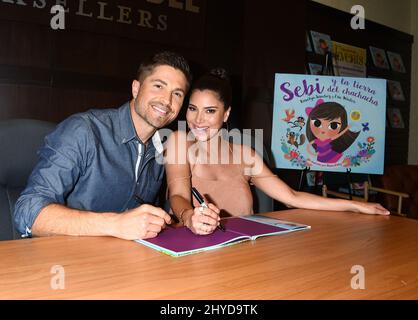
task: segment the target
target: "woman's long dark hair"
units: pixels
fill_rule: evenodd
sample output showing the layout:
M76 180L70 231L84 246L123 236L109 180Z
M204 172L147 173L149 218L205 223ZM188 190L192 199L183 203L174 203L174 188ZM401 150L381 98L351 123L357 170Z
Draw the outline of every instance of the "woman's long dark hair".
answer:
M230 81L226 71L221 68L215 68L208 73L197 79L195 83L193 84L191 92L195 90L203 91L204 90L209 90L215 92L218 96L219 100L224 104L225 109L227 109L231 106L232 98L232 89Z

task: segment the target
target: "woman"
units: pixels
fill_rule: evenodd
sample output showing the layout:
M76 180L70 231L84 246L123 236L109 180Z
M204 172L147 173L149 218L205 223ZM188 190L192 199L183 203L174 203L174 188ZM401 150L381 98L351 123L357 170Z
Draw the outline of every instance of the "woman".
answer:
M222 137L221 130L231 114L231 87L224 70L217 69L195 81L192 89L186 116L190 133L179 131L172 134L167 144L166 167L170 204L174 213L184 225L196 234L204 235L212 233L219 224L220 216L224 214L234 216L253 214L252 206L253 200L249 184L253 184L271 197L284 203L289 207L320 210L351 211L369 214L377 214L388 215L388 211L378 204L326 198L303 192L294 191L275 175L269 169L253 149L244 145L231 143ZM209 203L209 208L202 208L196 200L191 198L191 186L197 188L206 198Z

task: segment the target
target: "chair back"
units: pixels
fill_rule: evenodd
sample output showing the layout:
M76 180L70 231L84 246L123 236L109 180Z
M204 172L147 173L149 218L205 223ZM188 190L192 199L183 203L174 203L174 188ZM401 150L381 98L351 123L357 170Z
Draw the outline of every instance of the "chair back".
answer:
M346 172L329 172L323 171L323 184L327 186L328 189L342 192L349 194L349 189L348 182L349 180L352 185L354 196L356 193L360 193L360 195L363 195L363 189L357 189L354 184L359 184L360 186L366 182L371 182L369 174L350 173L350 177Z
M409 218L418 219L418 165L387 165L384 174L380 179L382 188L389 189L408 194L409 197L403 200L402 210ZM396 196L386 194L383 199L383 205L389 209L392 210L397 207L397 200Z
M54 129L56 125L52 123L38 120L23 119L0 120L0 219L0 240L7 240L18 239L19 237L13 225L13 214L14 206L20 194L26 186L27 180L37 162L37 151L43 143L44 137Z

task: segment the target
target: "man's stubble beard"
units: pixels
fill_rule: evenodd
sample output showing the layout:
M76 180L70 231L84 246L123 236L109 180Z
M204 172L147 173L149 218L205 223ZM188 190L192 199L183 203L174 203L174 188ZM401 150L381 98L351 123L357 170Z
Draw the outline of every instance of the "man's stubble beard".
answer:
M135 104L135 108L134 108L137 115L146 123L154 129L157 130L163 127L166 124L159 125L161 126L156 126L156 125L152 123L147 119L146 113L145 111L143 115L140 110L139 100L138 103L136 100Z

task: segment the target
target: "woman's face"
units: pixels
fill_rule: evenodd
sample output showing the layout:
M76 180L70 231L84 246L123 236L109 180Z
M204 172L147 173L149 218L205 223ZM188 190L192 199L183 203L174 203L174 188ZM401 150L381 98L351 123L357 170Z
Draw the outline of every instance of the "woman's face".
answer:
M318 139L322 141L333 138L337 135L338 135L341 130L341 117L330 120L328 119L319 118L313 119L310 120L310 128L314 136Z
M196 138L201 141L207 141L217 134L222 127L224 122L226 122L229 116L230 108L226 111L223 103L215 92L210 90L194 90L190 98L186 116L188 125Z

